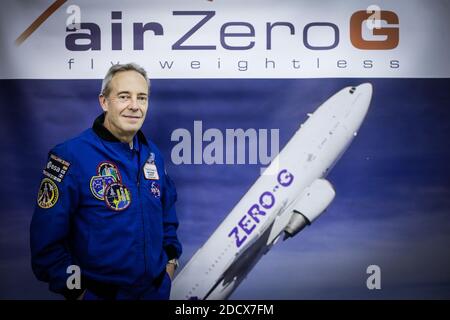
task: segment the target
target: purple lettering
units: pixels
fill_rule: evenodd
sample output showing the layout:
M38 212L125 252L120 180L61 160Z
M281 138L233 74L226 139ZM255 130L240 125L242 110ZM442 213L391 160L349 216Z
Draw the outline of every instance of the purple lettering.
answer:
M249 219L247 215L244 215L241 219L238 224L244 232L249 236L256 227L256 226L257 225L253 224L250 229L248 229L248 225L251 224L252 221ZM247 219L245 222L243 221L246 219Z
M247 236L242 237L244 238L239 238L239 234L238 231L239 231L237 227L234 227L228 235L228 237L232 236L234 233L236 242L236 247L239 248L244 242L246 240Z
M259 205L258 204L254 204L248 211L248 214L252 217L255 222L259 223L260 221L256 215L266 216L264 215L267 214L263 211L259 209Z
M272 208L275 202L275 198L273 194L270 192L267 191L260 195L259 202L263 208L268 209Z
M288 186L292 183L294 176L285 169L284 169L280 171L277 178L279 184L284 187Z

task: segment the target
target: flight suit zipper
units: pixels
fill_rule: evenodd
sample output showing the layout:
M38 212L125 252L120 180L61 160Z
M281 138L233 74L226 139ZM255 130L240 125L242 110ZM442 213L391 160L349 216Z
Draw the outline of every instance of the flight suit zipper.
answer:
M140 152L137 152L138 164L137 169L138 167L138 170L136 180L137 192L138 196L138 200L140 207L140 211L142 224L143 238L144 269L144 273L146 276L149 272L148 267L147 246L146 224L145 221L143 205L141 199L141 191L140 180L141 170L144 168L141 168L140 157Z

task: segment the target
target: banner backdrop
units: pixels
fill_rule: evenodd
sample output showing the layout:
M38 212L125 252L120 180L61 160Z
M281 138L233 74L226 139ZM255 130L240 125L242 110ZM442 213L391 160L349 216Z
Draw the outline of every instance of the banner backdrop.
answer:
M448 138L450 131L450 63L448 57L450 39L446 34L450 29L448 1L315 1L193 1L9 1L4 1L0 22L1 45L0 60L1 125L0 200L2 204L0 219L0 299L60 299L34 277L30 267L29 226L35 204L40 175L50 148L90 127L101 110L97 100L104 74L113 63L137 62L148 70L152 82L148 117L142 129L161 149L178 192L177 212L180 221L179 236L184 248L181 265L185 264L210 236L265 168L313 111L330 96L344 87L369 82L374 86L371 107L358 135L328 176L336 191L336 197L323 216L295 237L277 244L256 266L233 294L231 299L365 299L450 298L450 187ZM368 289L371 265L380 267L381 289ZM211 154L208 130L222 143ZM246 133L246 138L236 141L233 136L237 131Z

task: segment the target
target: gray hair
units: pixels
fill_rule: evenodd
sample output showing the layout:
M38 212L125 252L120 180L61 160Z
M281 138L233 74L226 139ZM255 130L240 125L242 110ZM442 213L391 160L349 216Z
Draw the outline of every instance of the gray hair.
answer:
M116 64L112 66L111 66L102 82L102 85L100 95L107 97L109 94L111 90L110 85L110 83L115 74L119 72L126 71L131 71L129 70L135 71L139 73L146 79L149 90L150 90L150 81L144 68L135 63L128 63L126 64Z

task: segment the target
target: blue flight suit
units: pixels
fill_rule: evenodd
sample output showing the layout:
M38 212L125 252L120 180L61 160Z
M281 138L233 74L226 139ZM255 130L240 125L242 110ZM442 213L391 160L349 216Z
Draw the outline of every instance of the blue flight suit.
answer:
M93 127L74 138L56 146L50 151L48 161L44 169L36 206L30 228L30 239L33 271L38 279L49 283L50 290L62 294L68 299L76 298L87 288L86 296L102 299L169 299L170 279L165 271L168 260L179 257L183 251L176 233L178 226L175 205L177 196L174 184L165 171L162 155L155 145L139 131L133 139L133 147L119 141L103 125L104 113L95 120ZM69 289L66 282L71 273L66 269L71 265L79 266L81 273L81 289Z

